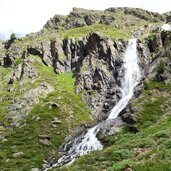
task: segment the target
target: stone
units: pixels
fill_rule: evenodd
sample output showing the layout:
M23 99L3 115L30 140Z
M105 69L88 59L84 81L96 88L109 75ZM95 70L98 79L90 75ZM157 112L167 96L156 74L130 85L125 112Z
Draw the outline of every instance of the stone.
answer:
M114 23L115 18L112 16L108 16L102 15L100 19L100 24L111 25L112 25L113 21Z
M15 158L21 157L25 154L22 152L16 152L18 153L14 153L13 156Z
M0 121L0 126L4 126L3 127L5 126L3 122Z
M40 169L38 168L32 168L31 171L40 171Z
M46 139L50 140L51 139L49 135L39 135L38 137L41 139Z
M27 116L34 106L35 105L38 103L39 103L39 98L45 98L47 95L49 93L55 90L54 89L49 83L43 82L38 87L31 89L25 93L24 94L22 98L14 99L12 104L8 107L9 113L9 122L14 126L20 126L20 124L19 124L22 119L24 119L25 116ZM41 117L37 117L37 120L41 119L39 118Z
M167 23L171 22L171 15L166 17L166 21Z
M51 147L51 142L47 139L39 139L39 142L45 146L49 147L50 145Z
M59 120L59 119L55 117L56 118L53 118L52 122L51 120L52 124L56 125L57 124L61 124L61 120Z
M91 25L96 23L100 20L99 19L98 15L86 15L84 18L87 25Z
M58 103L50 102L48 104L50 109L54 109L59 107L59 104Z
M5 138L5 139L2 140L2 142L7 142L9 140Z
M57 29L61 27L58 26L61 26L63 21L64 21L66 17L61 15L57 15L59 14L55 15L54 17L47 21L47 22L44 26L44 28L48 29L51 28Z
M117 133L121 131L123 127L124 125L125 127L125 124L119 116L118 118L107 120L103 122L102 121L101 127L99 133L105 135L112 135Z

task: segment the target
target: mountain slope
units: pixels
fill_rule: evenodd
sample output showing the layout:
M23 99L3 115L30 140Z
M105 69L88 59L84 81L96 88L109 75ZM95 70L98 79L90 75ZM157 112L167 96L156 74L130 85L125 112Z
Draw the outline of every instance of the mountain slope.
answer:
M30 34L23 38L7 41L0 44L0 134L0 170L30 170L34 168L41 169L48 163L52 163L56 161L63 152L63 146L64 142L68 142L94 124L107 118L111 109L120 98L121 93L119 89L121 76L119 74L123 64L122 57L127 46L128 40L133 36L138 37L137 47L137 51L139 58L139 63L143 78L140 84L136 89L133 98L126 109L123 110L118 118L99 132L98 137L105 146L104 150L95 152L80 158L69 167L64 167L58 170L125 170L130 167L134 170L171 170L170 165L171 157L170 152L171 136L170 132L171 120L170 114L171 76L170 61L171 63L170 41L171 31L162 31L159 29L166 19L166 14L162 15L146 11L141 9L127 8L110 8L104 11L96 11L74 8L72 12L67 16L62 16L56 15L46 23L44 27L40 32ZM110 131L105 130L116 128L120 132ZM118 128L116 123L121 121L122 121L121 127Z

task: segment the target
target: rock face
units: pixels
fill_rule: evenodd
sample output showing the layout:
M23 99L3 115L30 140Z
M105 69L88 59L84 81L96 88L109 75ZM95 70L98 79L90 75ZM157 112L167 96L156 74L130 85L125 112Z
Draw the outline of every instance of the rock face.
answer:
M106 135L112 135L117 133L120 132L125 125L125 124L120 117L113 119L104 121L104 123L102 123L101 130L100 128L99 134Z
M15 126L19 127L20 125L20 121L26 116L27 116L35 104L39 103L39 98L45 97L46 95L54 90L52 86L46 83L42 83L40 86L34 89L30 89L30 91L25 94L23 98L18 98L14 100L13 99L13 104L8 107L9 112L9 116L8 120L11 122L12 126Z
M31 156L23 151L26 147L21 141L12 142L14 137L24 140L24 142L29 141L33 138L36 145L32 150L39 151L35 148L48 148L52 150L53 156L57 144L60 152L65 151L61 145L67 133L70 133L65 139L69 146L73 144L68 143L78 135L80 142L86 132L86 128L95 125L100 122L100 130L97 136L105 146L109 145L108 135L116 135L126 126L131 132L136 133L142 129L137 127L138 115L143 109L136 104L141 97L146 85L142 84L152 80L166 84L171 82L171 50L170 46L171 40L171 31L163 31L154 25L165 21L170 22L169 16L150 12L141 9L125 8L110 8L103 11L97 11L74 8L72 12L67 16L56 15L47 22L42 31L14 41L8 41L4 43L0 43L0 81L2 84L0 88L0 108L1 112L0 131L0 140L6 152L11 152L12 157L18 159L22 158L29 160ZM130 101L126 108L122 110L118 118L103 122L108 117L111 110L121 98L121 92L120 88L123 75L121 71L123 64L123 55L128 44L128 40L110 38L110 33L107 38L96 32L91 32L84 37L71 38L61 37L59 32L63 30L67 33L66 29L75 28L84 26L89 29L91 25L98 26L102 24L100 29L111 28L112 35L118 31L126 29L139 28L138 30L131 30L133 37L138 38L137 43L138 62L140 67L142 78L139 84L135 89L133 98ZM90 107L93 117L83 116L89 112L85 103L81 103L75 104L74 100L81 101L80 97L73 94L73 83L72 74L75 80L75 93L80 94ZM146 91L152 101L159 95L166 97L168 92L153 89L155 91ZM170 98L162 107L171 106ZM49 161L49 156L44 153L40 155ZM142 30L135 24L143 23ZM149 37L145 38L141 36L146 35L150 31ZM60 74L56 80L55 73ZM3 151L1 158L6 157ZM32 130L32 126L39 129ZM31 170L38 170L35 166ZM125 170L132 170L128 166ZM85 107L84 111L78 110ZM93 123L88 123L93 118ZM30 165L35 164L32 160ZM109 27L105 27L102 25L109 25ZM7 150L12 147L12 151ZM40 159L35 158L36 162ZM69 82L68 86L64 87ZM9 137L16 134L16 136ZM16 142L17 146L14 146ZM42 98L47 97L47 99Z
M145 21L155 22L164 21L166 20L166 16L161 14L147 11L142 9L134 8L129 8L125 7L127 8L110 8L103 11L90 10L79 8L73 8L73 9L68 16L55 15L54 17L47 21L48 22L44 25L44 29L52 29L61 30L79 27L92 25L95 24L101 24L112 25L117 27L118 25L115 21L116 18L118 20L120 16L116 14L118 14L118 13L123 15L124 17L125 18L130 15L134 17L136 17ZM126 20L124 19L123 18L123 23L119 25L122 25L126 24Z
M51 67L57 73L73 72L76 79L75 85L76 89L76 93L81 94L83 98L89 105L92 110L92 113L97 119L102 120L107 118L112 108L120 98L121 93L119 89L122 77L119 73L123 63L122 58L127 45L127 41L110 39L111 38L105 38L96 33L91 33L85 38L78 38L78 40L65 38L61 40L57 35L44 41L38 41L34 43L26 45L24 48L18 43L13 43L4 49L5 45L1 44L0 53L0 65L7 67L15 67L9 79L8 84L13 84L18 81L23 82L27 80L27 78L31 78L34 83L34 80L39 78L39 74L36 68L32 64L31 56L33 55L39 57L44 65ZM47 29L59 29L63 27L66 29L76 27L81 27L85 25L90 25L98 23L110 25L117 19L115 15L118 11L127 15L132 15L144 20L155 21L162 21L166 19L162 15L155 13L151 13L140 9L122 8L110 8L101 13L101 11L91 11L82 9L74 8L68 17L57 15L50 19L44 27ZM160 47L165 46L170 42L170 33L166 32L162 32L150 37L145 43L138 40L137 45L137 49L139 57L139 62L143 81L148 74L160 81L164 80L168 77L168 73L160 71L158 74L152 69L161 64L161 60L155 60L155 64L153 64L154 60L150 58L150 54L157 52ZM21 119L31 111L33 105L38 103L41 96L45 96L50 92L54 90L52 86L45 84L31 90L24 95L24 98L14 100L12 105L8 108L10 116L9 119L14 125L17 125ZM131 115L124 114L124 112L131 114L130 109L124 109L122 119L131 123L135 122L135 119L131 118ZM134 98L138 97L142 90L142 86L141 84L136 88ZM169 49L164 53L170 53ZM162 54L158 54L159 57Z
M121 56L125 49L126 43L126 42L113 41L109 39L106 40L101 38L100 36L94 33L88 38L87 46L88 52L87 51L80 62L79 68L75 68L77 69L75 70L80 72L76 72L76 92L79 93L84 92L86 89L86 93L84 97L88 102L92 109L94 114L95 115L100 117L99 119L103 119L101 117L107 117L103 113L108 114L104 111L108 111L111 105L110 105L108 100L106 100L111 98L109 97L113 97L113 101L110 103L115 103L115 99L116 101L118 99L117 95L116 86L112 86L117 84L116 83L116 78L118 74L119 69L122 63L122 61ZM101 113L100 115L98 114Z
M42 61L42 63L53 68L56 73L73 72L76 79L76 93L82 94L84 100L88 102L94 116L100 120L106 119L108 116L110 111L115 104L120 98L120 80L122 77L119 73L123 63L122 58L128 42L127 41L110 39L111 38L104 38L96 33L92 33L85 38L80 38L77 42L73 39L64 39L62 40L56 37L53 40L49 39L45 42L30 44L22 51L22 49L18 50L18 48L12 45L8 49L15 49L9 51L12 53L8 53L4 59L4 66L15 66L17 57L20 56L20 59L22 59L22 63L15 68L13 73L9 80L9 84L13 84L14 82L19 81L26 80L25 78L37 79L39 76L37 69L33 67L30 55L37 55ZM26 106L26 103L31 105L39 102L37 97L43 95L45 90L46 94L54 90L49 84L48 86L41 86L34 90L29 91L36 91L28 94L32 95L26 98L30 100L21 99L14 102L15 105L11 105L9 109L10 111L10 119L15 120L15 124L23 115L27 115L31 108ZM142 75L146 77L149 63L149 56L148 51L144 50L142 42L139 40L137 43L139 59L140 59L139 63L142 69ZM11 62L7 64L5 61L6 58L9 58ZM20 117L18 119L18 113L20 113ZM39 90L43 91L42 94ZM22 108L22 112L20 111ZM140 87L139 90L140 93Z
M140 63L145 67L147 67L142 70L144 76L142 80L143 81L147 81L152 80L158 82L163 82L166 84L170 82L171 64L170 56L171 56L170 44L170 40L171 32L169 31L161 31L163 32L158 32L153 35L152 37L147 37L149 38L145 40L144 45L148 48L144 48L142 43L140 42L138 46L138 49L141 60L142 59L143 63ZM133 106L137 102L139 98L134 98L127 107L121 114L122 120L127 123L131 125L135 124L137 121L137 117L141 110L139 107ZM135 95L138 93L139 95L135 97L139 97L140 93L138 92L143 92L144 87L142 83L141 85L137 87L135 91ZM136 127L130 127L130 130L134 132L139 131L135 129L137 128ZM142 64L144 63L148 64L146 65ZM165 97L168 95L162 95Z

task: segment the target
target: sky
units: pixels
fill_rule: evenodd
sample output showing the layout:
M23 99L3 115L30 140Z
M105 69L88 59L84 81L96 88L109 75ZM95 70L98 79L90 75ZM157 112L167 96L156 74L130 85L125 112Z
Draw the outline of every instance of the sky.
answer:
M171 10L171 0L0 0L0 39L8 39L11 33L15 33L19 36L25 35L25 34L38 31L42 29L47 20L51 18L56 14L60 14L67 15L71 11L73 7L78 7L82 8L91 9L103 10L110 7L134 7L141 8L156 12L163 13Z

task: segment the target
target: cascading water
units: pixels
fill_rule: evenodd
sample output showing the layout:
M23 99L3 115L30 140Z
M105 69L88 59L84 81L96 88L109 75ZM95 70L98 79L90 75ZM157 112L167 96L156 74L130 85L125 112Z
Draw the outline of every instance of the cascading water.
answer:
M164 24L161 26L161 30L164 31L171 31L171 25L169 24Z
M124 76L121 81L121 86L120 90L122 94L122 97L112 110L108 118L106 119L112 119L116 118L119 114L126 106L133 95L135 86L139 83L141 75L140 74L140 70L138 64L137 48L136 50L137 44L136 45L137 40L135 39L131 39L128 44L128 46L125 53L123 57L123 61L124 63L121 72L124 72ZM45 171L51 168L60 167L65 164L70 164L78 157L86 154L92 151L99 150L101 150L103 147L101 143L97 138L96 136L100 129L101 124L99 124L95 126L89 129L88 129L86 133L81 135L72 141L71 141L65 145L64 150L66 153L54 164L44 169Z
M121 86L120 90L122 94L122 96L120 100L115 106L112 110L108 118L108 119L112 119L116 118L119 114L126 106L133 95L135 86L139 83L141 75L140 74L140 70L138 64L138 60L136 46L136 39L131 39L128 44L128 47L124 55L123 62L124 62L121 72L124 72L124 76L122 80L121 81Z

